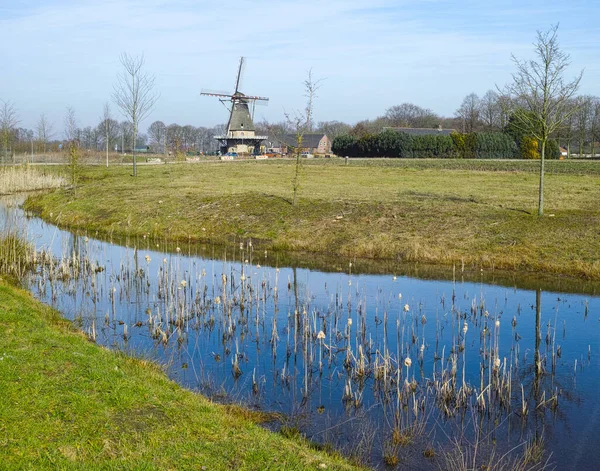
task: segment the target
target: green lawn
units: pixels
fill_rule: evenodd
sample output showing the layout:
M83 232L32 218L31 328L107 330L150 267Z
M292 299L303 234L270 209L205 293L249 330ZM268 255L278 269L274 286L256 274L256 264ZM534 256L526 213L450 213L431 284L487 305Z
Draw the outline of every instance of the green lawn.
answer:
M302 440L289 439L261 428L256 422L263 416L237 408L217 405L198 395L183 389L168 379L157 366L100 347L86 339L56 312L36 301L27 293L0 281L0 417L0 469L52 469L111 470L134 469L255 470L356 469L341 458L324 454Z
M294 169L292 161L259 161L140 166L138 178L130 177L130 167L83 167L78 191L62 190L32 198L27 203L28 208L39 212L44 219L65 226L112 234L147 235L176 240L230 243L252 238L256 246L272 249L296 250L346 256L459 265L471 268L522 270L569 275L600 280L600 162L547 161L545 218L537 218L538 162L524 161L403 160L351 160L347 166L342 159L307 162L303 167L298 206L291 206L291 185Z

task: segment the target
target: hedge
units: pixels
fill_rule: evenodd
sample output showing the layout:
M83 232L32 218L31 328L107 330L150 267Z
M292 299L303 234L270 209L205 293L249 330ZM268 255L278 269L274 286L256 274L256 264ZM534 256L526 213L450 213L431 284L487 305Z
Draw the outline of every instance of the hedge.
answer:
M388 129L376 134L367 134L360 138L350 135L337 136L332 143L332 151L337 155L353 157L429 158L492 158L496 159L507 158L514 158L518 151L517 146L511 136L500 132L472 133L465 134L455 133L449 136L437 134L413 136L406 133Z

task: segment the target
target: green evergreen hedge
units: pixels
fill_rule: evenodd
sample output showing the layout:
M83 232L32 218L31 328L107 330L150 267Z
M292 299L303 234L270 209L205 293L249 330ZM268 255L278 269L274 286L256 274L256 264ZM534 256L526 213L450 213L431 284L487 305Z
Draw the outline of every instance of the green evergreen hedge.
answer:
M513 158L517 155L518 149L516 143L509 135L499 132L482 132L478 133L474 133L475 147L474 151L476 158L486 159L484 158L499 159Z
M461 134L456 132L451 135L427 135L413 136L406 133L388 129L376 134L368 134L358 138L351 135L344 135L336 137L332 144L332 151L339 156L360 157L420 158L491 158L495 159L514 158L518 151L516 143L510 135L504 133L494 132Z

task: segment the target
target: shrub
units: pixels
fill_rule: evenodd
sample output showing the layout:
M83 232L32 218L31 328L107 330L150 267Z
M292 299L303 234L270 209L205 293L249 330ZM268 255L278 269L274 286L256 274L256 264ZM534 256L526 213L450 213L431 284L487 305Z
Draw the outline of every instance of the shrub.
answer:
M462 158L475 158L476 143L474 134L472 133L467 134L457 133L452 133L451 136L457 153L457 157Z
M540 155L538 151L538 141L535 139L528 136L524 136L521 140L520 147L520 154L521 158L526 159L539 159Z
M399 157L404 158L412 156L412 137L405 133L387 129L375 136L375 146L377 153L373 156L382 157Z
M547 142L545 150L545 158L548 159L560 159L561 155L560 148L558 144L555 140L551 139L547 141ZM541 145L539 149L540 154L541 156Z
M341 135L336 137L335 137L332 143L332 152L339 156L357 157L357 137L350 135Z

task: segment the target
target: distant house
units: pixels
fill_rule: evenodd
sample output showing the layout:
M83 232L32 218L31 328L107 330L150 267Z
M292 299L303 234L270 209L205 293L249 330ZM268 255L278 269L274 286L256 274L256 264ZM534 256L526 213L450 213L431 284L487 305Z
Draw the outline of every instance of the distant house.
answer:
M563 157L567 157L569 153L567 149L561 146L560 148L559 146L561 156Z
M302 136L301 152L306 152L314 154L326 155L331 153L331 141L327 135L322 133L307 133ZM269 137L267 144L267 149L277 153L286 154L293 151L298 146L298 136L295 134L287 134L277 137Z
M398 132L402 132L407 134L415 136L430 135L450 135L457 132L455 129L444 129L440 126L437 128L420 128L398 127L387 127L383 130L388 129L393 130Z

